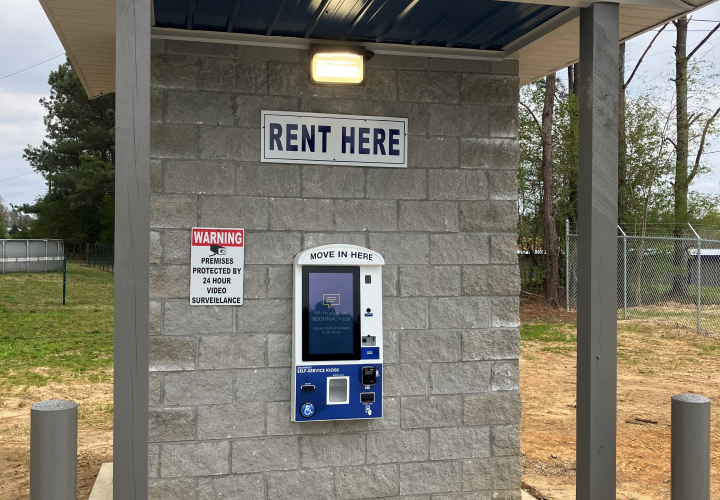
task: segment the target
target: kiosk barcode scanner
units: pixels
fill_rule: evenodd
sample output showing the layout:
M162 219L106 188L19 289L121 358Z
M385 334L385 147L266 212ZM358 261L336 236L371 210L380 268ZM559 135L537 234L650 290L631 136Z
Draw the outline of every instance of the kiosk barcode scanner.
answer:
M382 418L383 341L382 336L382 268L384 261L380 254L363 247L339 244L316 247L299 253L294 261L293 354L291 420L296 422Z

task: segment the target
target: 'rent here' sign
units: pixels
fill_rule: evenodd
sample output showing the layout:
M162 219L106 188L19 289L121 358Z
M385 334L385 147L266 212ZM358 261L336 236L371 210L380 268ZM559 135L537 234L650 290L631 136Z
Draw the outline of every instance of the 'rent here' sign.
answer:
M407 130L408 120L404 118L397 118L274 111L261 111L262 131L262 162L367 166L403 168L407 168Z
M242 305L243 299L244 247L244 230L228 228L192 228L191 241L190 305Z

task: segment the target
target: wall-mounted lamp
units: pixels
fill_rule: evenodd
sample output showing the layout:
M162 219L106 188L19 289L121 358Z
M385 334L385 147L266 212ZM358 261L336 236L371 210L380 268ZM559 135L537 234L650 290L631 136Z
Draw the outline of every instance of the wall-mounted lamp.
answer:
M360 85L364 83L364 62L366 55L365 47L353 46L311 45L310 49L311 61L311 76L314 83L345 84Z

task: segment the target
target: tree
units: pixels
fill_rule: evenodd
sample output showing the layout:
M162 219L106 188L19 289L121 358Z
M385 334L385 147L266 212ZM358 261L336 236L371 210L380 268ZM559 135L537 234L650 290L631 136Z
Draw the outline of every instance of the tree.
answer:
M38 215L32 227L32 236L47 238L61 238L76 249L81 248L88 242L102 241L110 244L113 238L114 196L114 94L106 95L92 100L87 97L78 77L68 60L49 75L50 97L39 101L47 112L44 121L47 135L41 146L25 148L24 155L36 171L44 176L48 184L48 192L33 204L21 207L26 212Z
M6 204L4 199L0 195L0 239L4 239L8 237L7 227L10 221L9 210Z
M559 269L559 253L554 204L555 199L554 189L553 141L552 135L556 85L556 74L546 77L545 97L542 118L542 178L543 190L542 213L543 238L546 260L546 298L552 307L558 307Z

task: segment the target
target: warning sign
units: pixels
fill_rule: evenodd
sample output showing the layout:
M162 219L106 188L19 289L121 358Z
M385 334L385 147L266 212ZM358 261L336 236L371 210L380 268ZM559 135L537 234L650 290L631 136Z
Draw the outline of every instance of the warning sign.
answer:
M242 305L243 301L244 243L244 229L214 228L192 228L191 259L190 300L191 305Z

